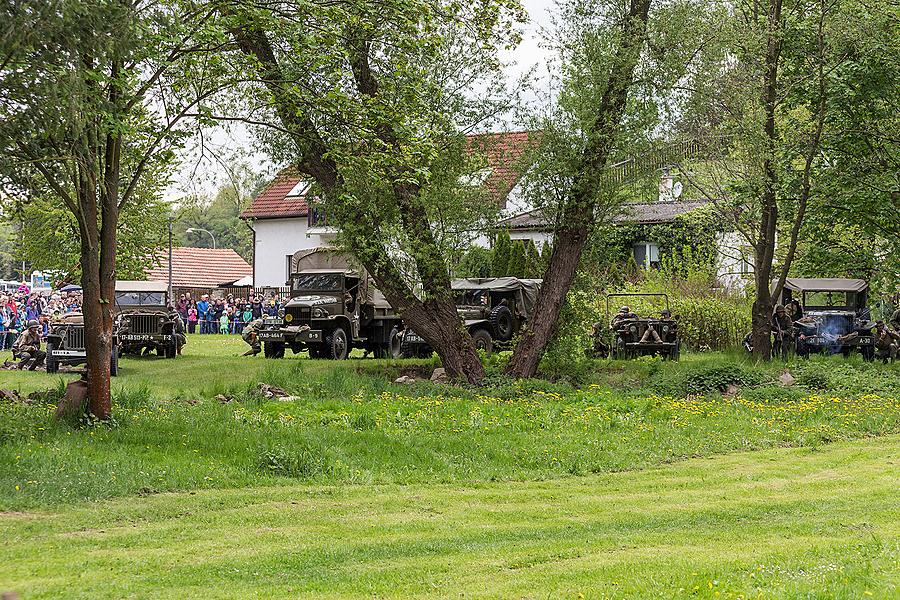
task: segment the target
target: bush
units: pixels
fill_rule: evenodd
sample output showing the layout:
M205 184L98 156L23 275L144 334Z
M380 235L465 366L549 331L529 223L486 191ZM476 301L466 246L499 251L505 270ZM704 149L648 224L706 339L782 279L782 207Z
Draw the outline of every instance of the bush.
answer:
M703 364L683 369L675 378L678 391L685 394L702 394L725 391L729 385L741 387L758 385L766 381L767 377L761 370L734 363L713 363L711 364Z
M304 479L327 473L329 462L326 455L321 449L305 443L298 448L288 449L282 446L263 449L259 454L256 466L262 471L274 475Z

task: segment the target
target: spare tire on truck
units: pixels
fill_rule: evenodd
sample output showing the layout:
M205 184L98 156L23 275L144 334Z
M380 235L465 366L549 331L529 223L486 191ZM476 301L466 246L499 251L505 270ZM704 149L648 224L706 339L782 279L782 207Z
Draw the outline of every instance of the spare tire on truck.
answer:
M499 341L507 341L511 340L515 332L515 323L513 315L510 309L503 304L492 309L489 315L489 319L493 332L495 338Z

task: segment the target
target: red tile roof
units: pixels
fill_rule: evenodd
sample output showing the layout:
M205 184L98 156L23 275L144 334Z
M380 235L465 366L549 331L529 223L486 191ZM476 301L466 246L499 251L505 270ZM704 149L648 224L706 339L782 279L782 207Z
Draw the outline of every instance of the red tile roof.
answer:
M535 132L508 132L498 133L478 134L467 136L469 151L483 153L490 172L484 183L490 194L504 207L506 198L522 176L526 166L523 162L524 155L530 144L538 142ZM294 218L308 216L308 206L305 196L287 197L287 194L303 179L292 166L281 171L265 190L256 197L248 208L240 214L242 219Z
M302 179L293 167L287 167L280 171L276 177L253 201L250 206L241 213L240 218L248 219L289 218L307 216L308 208L305 196L287 196Z
M211 249L205 248L175 247L172 251L172 278L174 287L211 288L228 284L247 276L252 276L253 272L252 267L232 249L228 248ZM163 251L156 258L158 265L147 271L148 280L168 281L168 251Z
M467 138L469 149L483 154L490 172L485 181L485 185L493 197L500 205L505 207L507 197L527 169L525 154L529 147L539 141L536 132L516 132L494 133L471 135Z

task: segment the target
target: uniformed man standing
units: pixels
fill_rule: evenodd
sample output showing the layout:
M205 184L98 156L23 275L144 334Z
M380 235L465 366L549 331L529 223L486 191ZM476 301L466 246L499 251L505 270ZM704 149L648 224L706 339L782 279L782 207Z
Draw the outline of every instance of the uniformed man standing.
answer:
M771 324L773 332L775 336L776 350L780 347L782 359L786 361L788 357L788 353L791 343L793 335L793 322L787 314L783 305L776 305Z
M32 372L34 370L43 363L46 357L46 353L40 349L41 343L40 325L37 320L31 320L27 322L27 329L23 331L15 342L13 348L13 356L21 359L17 368L21 371L27 364Z
M875 353L875 357L880 359L885 363L892 361L897 358L898 352L898 346L900 346L900 333L893 331L885 325L883 321L878 321L873 331Z
M260 318L252 321L245 325L242 334L242 339L252 348L242 355L244 356L255 356L261 352L261 344L257 333L263 324L263 320Z
M892 329L896 332L900 333L900 306L898 309L893 312L890 318L888 323Z

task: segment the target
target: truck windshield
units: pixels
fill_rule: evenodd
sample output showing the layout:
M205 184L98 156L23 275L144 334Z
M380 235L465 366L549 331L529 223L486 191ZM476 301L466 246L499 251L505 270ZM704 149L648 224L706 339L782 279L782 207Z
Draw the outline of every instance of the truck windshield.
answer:
M304 274L295 275L293 279L293 291L303 291L307 290L324 291L340 291L342 288L342 274L338 273L308 273Z
M116 303L120 306L165 306L165 292L116 292Z
M804 306L810 308L848 308L852 306L855 301L855 292L842 292L830 291L828 292L804 292Z

